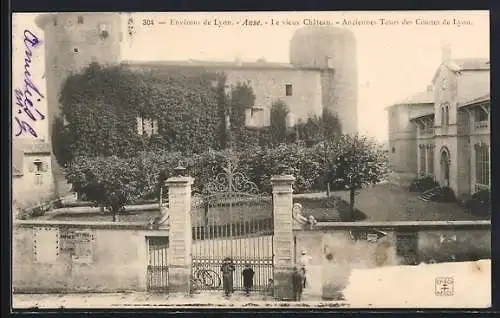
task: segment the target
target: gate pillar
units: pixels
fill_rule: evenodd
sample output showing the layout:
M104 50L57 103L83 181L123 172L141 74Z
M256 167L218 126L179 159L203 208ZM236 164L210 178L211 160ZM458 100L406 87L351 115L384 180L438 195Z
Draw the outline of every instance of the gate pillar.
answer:
M273 242L274 258L274 297L277 299L294 299L292 274L293 272L293 230L292 209L293 205L292 192L292 186L295 179L292 175L281 175L279 176L273 176L271 180L273 190L273 208L274 230Z
M191 186L194 180L190 177L178 176L167 179L166 183L169 191L169 207L168 211L169 215L169 267L168 288L170 293L180 293L189 294L190 290L191 260L192 230L190 213L191 207Z

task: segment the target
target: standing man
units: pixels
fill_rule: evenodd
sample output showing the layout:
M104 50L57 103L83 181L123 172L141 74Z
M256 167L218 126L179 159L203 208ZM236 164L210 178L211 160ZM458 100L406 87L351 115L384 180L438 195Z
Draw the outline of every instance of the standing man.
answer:
M225 258L221 267L221 271L223 276L223 287L226 298L227 296L228 298L233 291L233 273L235 270L235 268L231 259L232 258L226 257L228 258Z
M246 264L246 266L242 273L243 279L243 283L246 295L249 296L251 288L253 287L253 283L254 271L250 266L249 264Z
M307 251L303 250L302 249L301 256L299 259L299 263L301 271L302 269L303 275L303 288L306 288L307 271L310 264L311 258L306 252Z
M303 284L304 278L303 271L296 266L294 267L293 278L293 282L294 300L299 301L301 301L303 289Z

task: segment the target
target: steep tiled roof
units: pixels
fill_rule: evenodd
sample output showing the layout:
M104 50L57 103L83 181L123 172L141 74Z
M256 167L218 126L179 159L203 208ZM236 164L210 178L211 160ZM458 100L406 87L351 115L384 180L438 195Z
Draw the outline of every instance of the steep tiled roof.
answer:
M478 103L489 101L491 100L491 98L490 94L485 94L485 95L467 100L463 101L464 102L459 103L459 107L465 106Z
M490 63L489 59L485 58L464 58L460 59L453 59L452 62L458 66L460 70L489 70L490 68Z
M435 115L433 108L432 110L428 110L420 112L416 112L412 114L409 115L410 120L417 119L417 118L430 117Z
M434 96L432 91L427 91L423 92L420 92L413 95L407 98L402 100L395 103L396 105L407 104L423 104L434 103Z
M177 61L173 60L165 61L133 61L129 60L121 62L123 66L137 67L192 67L215 68L246 69L286 69L290 70L299 69L299 68L287 63L280 63L263 61L249 62L225 61L201 60L194 60L183 60ZM318 67L316 68L312 67L309 69L321 69Z
M17 149L13 149L12 158L12 175L15 176L22 176L23 174L23 159L24 155L23 152Z
M485 71L490 70L490 60L487 58L463 58L459 59L453 59L444 65L455 72L466 71ZM432 81L434 83L440 72L440 68L443 64L442 62L435 72Z
M51 150L50 144L42 140L28 139L15 139L13 142L13 148L23 152L25 154L50 154Z

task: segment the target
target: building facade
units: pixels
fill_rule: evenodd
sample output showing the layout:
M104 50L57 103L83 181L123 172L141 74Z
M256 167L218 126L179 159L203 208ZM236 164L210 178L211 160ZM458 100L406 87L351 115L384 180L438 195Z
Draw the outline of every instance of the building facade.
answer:
M443 53L443 59L432 81L432 104L410 103L403 112L404 116L397 118L389 115L389 127L405 126L405 121L413 128L408 128L408 134L398 139L400 132L390 128L389 135L393 141L391 148L398 143L415 150L401 153L392 153L391 160L393 171L398 172L402 166L409 167L406 171L416 177L431 176L443 187L449 187L458 195L474 193L482 189L489 189L491 184L490 161L490 66L488 59L451 59L449 48L444 48ZM389 107L389 114L401 108L399 104Z
M122 60L121 48L126 37L123 36L125 28L121 15L117 13L58 13L40 15L37 19L37 23L45 32L45 49L49 135L51 136L52 124L60 109L58 100L61 86L70 74L78 71L94 62L104 65L123 64L135 70L163 70L173 67L184 69L195 67L223 71L228 76L227 85L234 85L241 81L250 84L256 96L255 105L247 111L247 125L257 127L269 125L270 109L273 102L280 99L287 103L290 108L289 124L299 119L320 114L323 107L327 107L339 117L343 132L352 133L357 132L357 77L356 44L353 34L348 30L329 27L306 27L298 30L290 41L290 64L267 63L263 60L250 63L233 62L229 63L216 63L208 61L178 61L145 63ZM53 157L52 161L57 193L63 195L71 189L65 182L62 171Z
M54 195L54 186L51 171L51 153L50 144L43 141L30 139L26 140L17 139L13 144L12 167L12 197L14 204L20 207L36 204L52 199Z

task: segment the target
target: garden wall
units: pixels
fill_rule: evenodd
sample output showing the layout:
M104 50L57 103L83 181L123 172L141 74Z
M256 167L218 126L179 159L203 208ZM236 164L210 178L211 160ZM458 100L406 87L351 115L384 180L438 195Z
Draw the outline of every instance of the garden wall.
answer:
M58 221L19 221L14 224L13 233L13 259L12 268L14 292L25 293L70 292L115 292L131 290L140 291L145 290L147 285L147 236L167 236L169 231L149 230L144 223L82 222Z
M352 269L367 269L385 266L409 265L417 265L422 262L428 263L458 261L472 261L491 258L491 223L487 221L455 221L451 222L396 222L318 223L312 229L294 230L295 253L296 258L300 257L301 250L306 250L311 257L311 268L308 276L310 281L309 292L325 298L337 298L348 284Z

